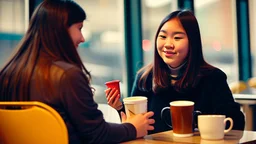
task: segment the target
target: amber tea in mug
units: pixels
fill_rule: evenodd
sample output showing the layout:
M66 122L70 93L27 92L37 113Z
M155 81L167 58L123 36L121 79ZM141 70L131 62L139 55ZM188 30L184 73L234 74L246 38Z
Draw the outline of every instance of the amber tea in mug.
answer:
M173 135L179 137L186 137L193 136L194 120L194 102L190 101L172 101L174 102L170 102L170 107L166 107L162 109L161 116L162 117L163 117L162 115L164 110L169 109L170 111L172 123L173 124L169 127L172 127L173 131Z

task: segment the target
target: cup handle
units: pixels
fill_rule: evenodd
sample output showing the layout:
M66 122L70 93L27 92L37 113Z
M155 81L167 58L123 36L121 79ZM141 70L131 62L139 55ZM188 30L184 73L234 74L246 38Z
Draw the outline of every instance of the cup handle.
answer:
M229 121L230 121L230 125L228 129L223 131L225 132L223 133L226 133L230 131L233 127L233 120L232 119L228 117L229 118L225 118L224 121L224 125L226 125L226 122Z
M163 118L163 115L164 111L168 109L170 112L170 107L164 107L161 111L161 119L164 120L165 124L171 128L173 127L171 125L167 123L166 119Z
M193 114L193 130L197 127L198 127L197 121L198 123L198 118L197 118L199 114L202 114L202 112L197 110L198 111L194 111Z

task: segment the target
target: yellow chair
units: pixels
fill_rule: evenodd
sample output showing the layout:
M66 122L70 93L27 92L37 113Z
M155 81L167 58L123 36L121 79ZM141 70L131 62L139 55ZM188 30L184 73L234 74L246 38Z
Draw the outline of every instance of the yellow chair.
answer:
M237 81L239 82L233 82L229 84L230 89L233 94L237 93L241 93L243 91L247 89L247 87L246 83L242 81Z
M253 77L248 80L248 85L253 88L256 88L256 77Z
M68 134L66 126L63 120L59 114L55 110L49 106L43 103L39 102L0 102L0 144L68 144Z

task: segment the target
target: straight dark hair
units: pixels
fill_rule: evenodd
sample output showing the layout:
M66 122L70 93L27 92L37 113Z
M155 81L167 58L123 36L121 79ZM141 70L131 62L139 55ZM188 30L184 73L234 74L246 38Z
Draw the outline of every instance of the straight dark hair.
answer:
M91 77L91 75L84 66L69 34L68 29L73 23L83 22L86 18L86 14L82 8L72 0L45 0L40 4L38 5L34 12L30 21L28 30L27 31L17 47L17 50L0 72L0 100L9 101L9 100L16 101L23 101L30 100L29 91L30 93L30 82L33 76L37 80L37 84L43 86L44 91L50 94L55 91L49 81L50 77L50 68L53 61L63 61L77 66L85 73L84 77L89 84ZM48 60L44 59L45 55L50 58Z
M159 89L166 88L171 85L170 71L166 63L162 59L158 53L157 48L157 38L160 31L163 25L168 21L172 19L177 18L185 30L188 37L189 45L189 50L187 58L187 62L183 76L179 80L178 79L174 85L175 90L181 92L195 86L200 78L203 74L202 70L210 70L215 68L204 61L202 50L202 45L199 27L198 23L196 18L192 12L187 10L178 10L169 14L163 19L158 28L155 36L154 53L154 62L144 67L137 72L139 73L143 73L140 79L138 84L140 89L149 90L149 89L146 85L149 75L152 74L152 85L153 83L152 90L156 93Z

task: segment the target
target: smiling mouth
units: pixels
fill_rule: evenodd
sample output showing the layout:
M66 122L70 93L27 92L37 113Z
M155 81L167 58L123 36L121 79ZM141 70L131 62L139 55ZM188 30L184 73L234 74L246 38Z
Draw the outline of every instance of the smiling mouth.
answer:
M177 54L175 52L167 51L162 51L166 54Z

